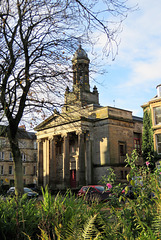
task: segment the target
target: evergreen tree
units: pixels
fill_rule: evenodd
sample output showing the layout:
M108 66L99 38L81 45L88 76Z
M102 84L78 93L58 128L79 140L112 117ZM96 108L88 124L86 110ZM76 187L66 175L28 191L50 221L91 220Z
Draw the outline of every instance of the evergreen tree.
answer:
M142 145L142 154L144 162L149 161L151 164L151 166L154 165L154 148L153 133L152 124L151 111L148 109L147 108L144 112L143 121L143 128Z

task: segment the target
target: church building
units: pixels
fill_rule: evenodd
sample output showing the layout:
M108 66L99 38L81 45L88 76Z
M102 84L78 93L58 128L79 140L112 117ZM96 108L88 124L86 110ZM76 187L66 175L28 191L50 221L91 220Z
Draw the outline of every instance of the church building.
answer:
M36 127L38 147L38 185L42 186L49 185L51 189L65 189L69 187L74 188L78 188L83 185L94 184L98 184L102 176L108 173L109 166L115 170L118 182L124 182L129 168L125 168L126 163L124 162L127 153L130 154L135 147L140 155L141 151L142 123L142 118L133 116L131 111L124 110L109 106L102 107L99 103L99 94L95 85L91 92L89 80L89 65L90 61L85 51L79 46L72 59L73 77L73 87L71 90L67 87L65 94L64 105L61 110L61 113L55 112L51 116Z

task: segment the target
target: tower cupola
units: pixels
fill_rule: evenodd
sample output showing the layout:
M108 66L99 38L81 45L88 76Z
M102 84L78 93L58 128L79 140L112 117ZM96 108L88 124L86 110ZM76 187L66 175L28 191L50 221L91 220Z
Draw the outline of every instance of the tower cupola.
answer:
M89 61L88 55L87 54L84 49L83 50L80 44L79 47L74 54L73 57L72 61L76 60L77 58L77 60L80 59L85 59Z
M64 106L61 110L65 112L68 111L73 111L73 109L79 111L80 108L92 104L99 105L99 94L97 89L95 85L92 92L90 91L89 76L89 65L90 61L86 52L80 45L79 47L74 54L72 59L73 79L73 88L71 91L67 86L65 93L65 97Z
M82 50L81 44L78 49L76 51L73 56L72 62L73 66L73 89L77 88L81 88L86 91L90 91L89 78L89 63L90 61L87 54L83 48Z

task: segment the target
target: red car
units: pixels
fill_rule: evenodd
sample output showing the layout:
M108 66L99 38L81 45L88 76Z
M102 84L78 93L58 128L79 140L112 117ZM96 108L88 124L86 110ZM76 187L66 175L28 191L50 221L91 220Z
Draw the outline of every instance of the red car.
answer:
M95 200L100 202L101 200L101 202L108 201L111 194L111 192L109 191L105 191L105 188L103 186L99 185L90 185L86 186L83 186L78 192L78 197L84 196L86 200L90 201L94 201Z

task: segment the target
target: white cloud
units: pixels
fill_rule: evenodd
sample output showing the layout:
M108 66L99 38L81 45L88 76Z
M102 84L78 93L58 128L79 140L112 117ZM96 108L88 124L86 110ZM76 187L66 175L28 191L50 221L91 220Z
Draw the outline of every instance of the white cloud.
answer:
M152 5L151 0L140 0L139 3L140 10L131 13L125 21L124 24L124 28L121 37L122 41L120 47L119 54L118 59L119 57L119 63L123 61L126 64L132 64L140 58L141 58L145 61L150 61L155 58L159 48L161 50L161 22L159 19L161 18L160 12L161 6L161 0L155 0Z
M125 21L123 31L121 35L122 42L121 42L119 50L119 54L116 61L114 65L125 67L131 70L130 71L129 78L117 85L122 88L129 87L135 87L137 88L147 84L147 86L150 84L155 84L155 82L161 82L161 20L160 22L161 16L160 12L161 6L161 0L155 0L153 3L149 0L139 0L139 6L140 10L132 13Z
M107 64L108 73L104 76L105 82L106 87L107 85L106 92L104 87L98 86L98 89L100 93L100 104L113 106L113 100L115 100L116 107L133 111L134 115L142 116L142 108L139 106L148 101L156 95L156 86L161 83L161 15L160 11L161 7L161 0L154 0L153 2L150 0L139 0L138 2L139 10L128 14L129 15L123 24L123 32L117 36L121 38L121 43L119 47L119 52L115 61L111 63L111 68ZM137 1L133 0L128 0L129 5L135 5ZM100 46L104 45L104 38L100 38ZM109 58L108 63L112 60Z

